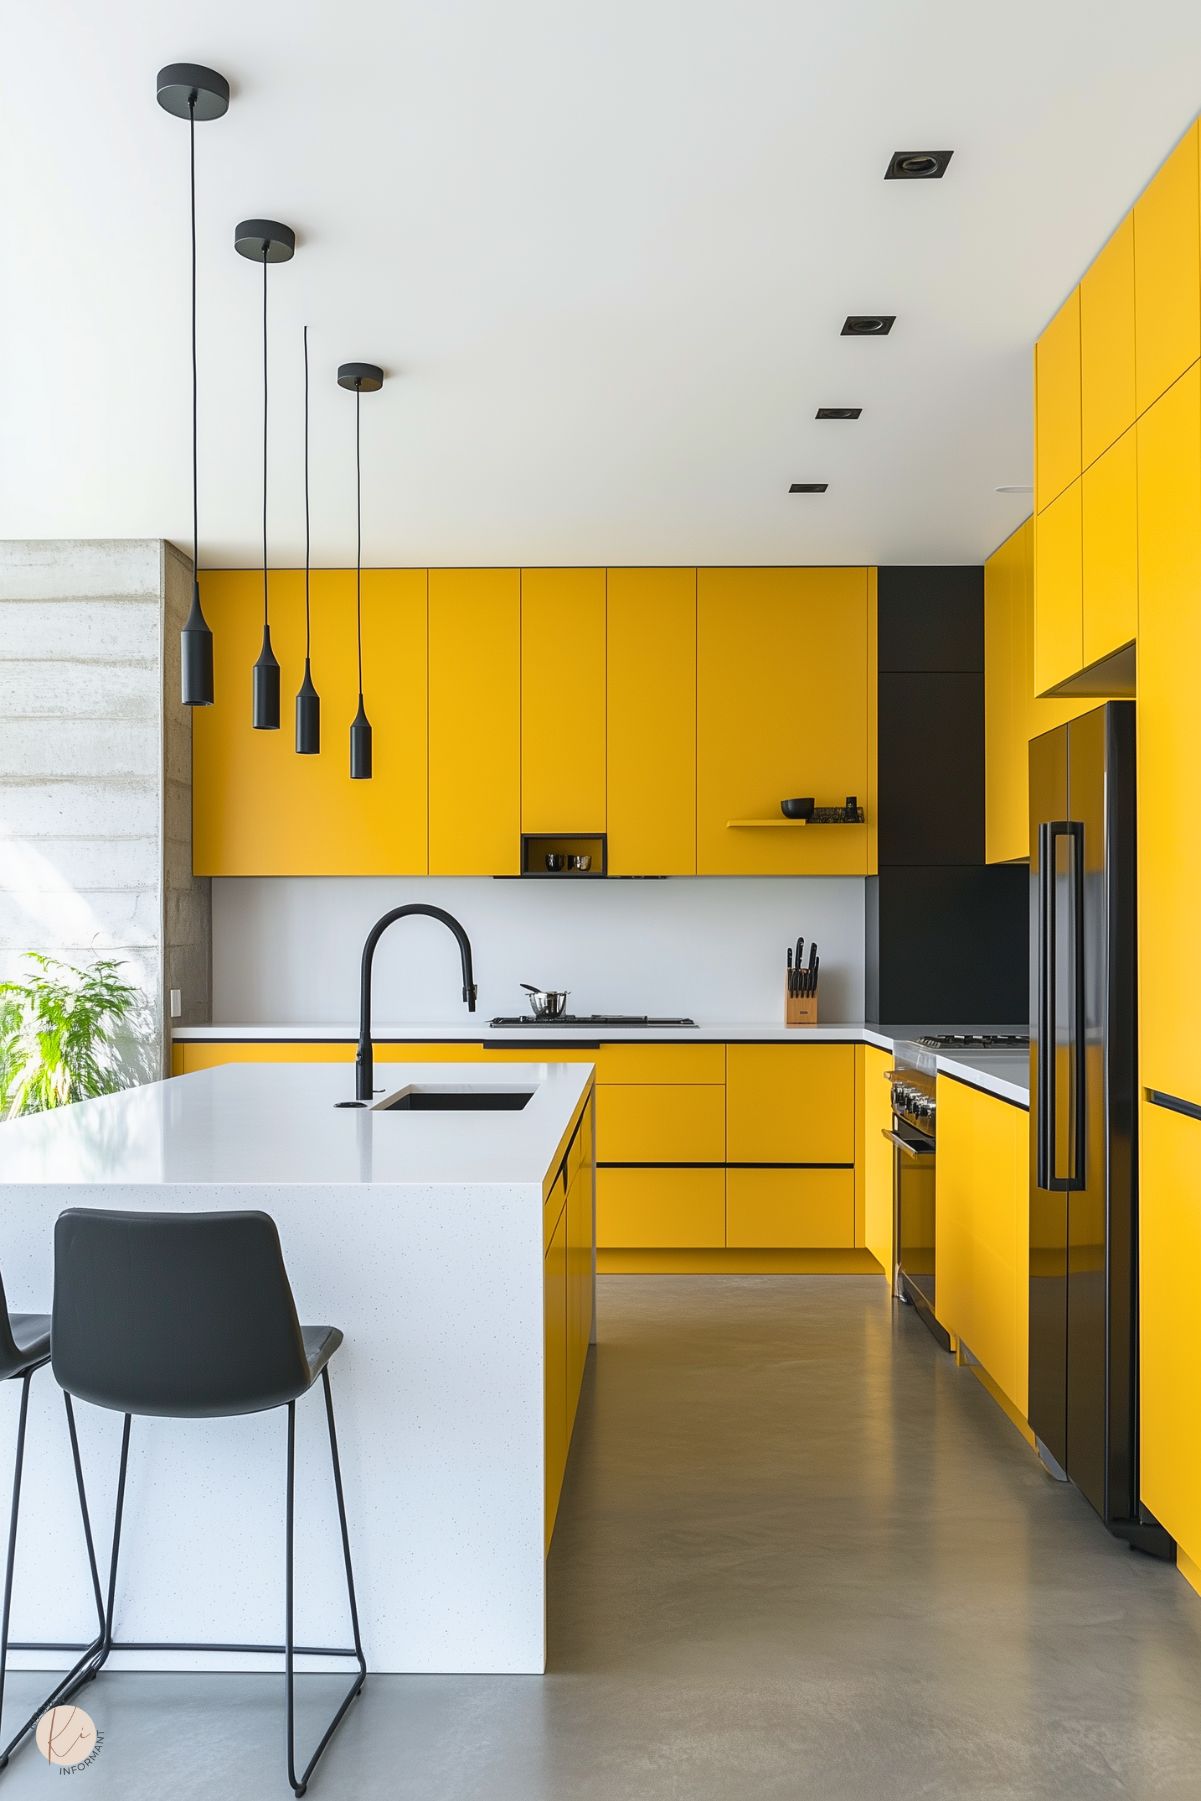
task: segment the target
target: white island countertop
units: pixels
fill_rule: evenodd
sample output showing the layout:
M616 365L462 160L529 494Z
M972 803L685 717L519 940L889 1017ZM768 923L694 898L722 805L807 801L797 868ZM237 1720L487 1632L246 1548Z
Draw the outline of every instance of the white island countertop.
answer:
M336 1103L354 1098L354 1067L342 1063L230 1064L3 1124L0 1190L11 1184L328 1185L342 1187L381 1185L539 1184L558 1156L563 1137L593 1079L590 1063L531 1062L525 1065L376 1063L377 1106L341 1108ZM378 1103L407 1087L533 1090L531 1101L520 1111L412 1112L382 1110Z
M370 1670L436 1673L533 1673L545 1668L547 1284L567 1277L565 1257L550 1268L545 1231L556 1206L566 1215L568 1182L586 1182L587 1264L593 1270L592 1063L377 1063L376 1082L386 1097L406 1087L533 1090L522 1111L405 1112L336 1107L354 1094L354 1069L345 1063L231 1063L0 1126L0 1261L9 1306L25 1312L50 1310L55 1220L65 1207L184 1212L259 1209L275 1220L301 1324L338 1326L346 1336L330 1366L364 1644ZM285 1417L279 1409L234 1419L133 1419L123 1567L118 1638L152 1644L181 1639L226 1648L212 1651L137 1650L114 1653L114 1667L277 1669L278 1659L228 1649L232 1643L275 1644L282 1638ZM88 1590L58 1391L49 1376L34 1381L12 1637L72 1643L86 1627ZM297 1402L297 1578L304 1643L347 1644L344 1577L319 1386ZM79 1436L97 1536L104 1544L113 1501L122 1415L99 1406L78 1406ZM24 1668L40 1654L13 1652Z

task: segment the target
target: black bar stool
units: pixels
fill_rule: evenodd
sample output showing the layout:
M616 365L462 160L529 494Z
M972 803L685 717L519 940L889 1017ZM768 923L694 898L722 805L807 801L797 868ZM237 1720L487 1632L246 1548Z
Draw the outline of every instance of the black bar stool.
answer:
M303 1795L315 1766L365 1679L366 1665L361 1642L328 1366L344 1335L335 1326L300 1327L274 1220L263 1212L162 1213L68 1209L56 1221L52 1349L53 1374L68 1395L123 1413L124 1420L103 1638L92 1668L98 1672L112 1650L282 1651L285 1661L288 1779L296 1795ZM115 1592L132 1416L222 1418L287 1407L285 1640L283 1644L212 1644L117 1641L113 1635ZM293 1626L293 1548L296 1402L322 1377L354 1648L295 1645ZM294 1661L297 1654L355 1658L359 1671L299 1777L295 1770Z
M2 1609L0 1613L0 1718L2 1710L10 1640L9 1635L30 1385L33 1375L50 1361L50 1318L42 1314L9 1313L3 1286L0 1279L0 1381L20 1380L21 1388ZM64 1396L75 1474L97 1613L98 1634L0 1752L0 1770L7 1766L10 1756L46 1709L65 1700L92 1677L91 1664L103 1640L104 1612L82 1471L75 1420L70 1395ZM34 1650L79 1650L80 1646L23 1641L16 1648Z

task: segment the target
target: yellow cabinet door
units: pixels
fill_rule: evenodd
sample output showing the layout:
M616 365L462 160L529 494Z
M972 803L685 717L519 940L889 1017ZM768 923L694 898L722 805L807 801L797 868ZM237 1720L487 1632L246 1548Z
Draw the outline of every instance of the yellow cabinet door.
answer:
M1077 478L1047 509L1036 516L1034 546L1034 691L1039 695L1079 672L1083 666L1082 522L1081 485Z
M567 1210L561 1199L559 1216L544 1257L544 1416L545 1546L549 1550L565 1469L568 1444L567 1254Z
M717 1169L640 1168L614 1169L601 1167L597 1172L597 1243L603 1249L715 1249L725 1245L725 1170Z
M846 1169L731 1169L727 1175L727 1247L784 1249L853 1248L855 1241L855 1215L854 1172Z
M592 1170L590 1166L577 1172L569 1187L566 1209L567 1253L567 1399L569 1422L573 1419L586 1361L591 1331L592 1271L592 1227L593 1207Z
M1140 416L1201 353L1201 279L1199 275L1199 234L1198 125L1194 122L1134 205L1134 239L1137 408Z
M518 570L430 570L429 579L429 873L517 875L520 862L520 582Z
M722 1163L725 1159L725 1091L723 1086L628 1086L607 1084L597 1088L598 1157L604 1163Z
M1026 1111L943 1076L938 1081L939 1134L935 1218L938 1318L948 1331L960 1338L1024 1418L1028 1403L1029 1117Z
M1019 681L1025 639L1023 558L1027 527L1020 527L984 562L986 860L991 864L1028 856L1028 789L1025 696Z
M1178 1542L1179 1548L1194 1566L1201 1564L1201 1397L1201 1310L1196 1299L1201 1291L1201 1122L1146 1102L1141 1109L1139 1219L1141 1496L1149 1508Z
M1137 628L1137 526L1136 433L1133 427L1117 439L1082 476L1083 614L1083 667L1088 667L1134 640Z
M1080 290L1082 464L1087 467L1133 424L1136 414L1134 268L1134 224L1132 212L1121 223L1081 281Z
M690 875L696 873L696 572L692 569L612 569L608 571L607 655L607 780L609 871L616 875Z
M596 833L606 830L606 578L604 569L524 569L521 573L521 823L523 832Z
M727 1156L730 1163L798 1163L855 1164L855 1046L848 1044L730 1044L727 1048Z
M1201 710L1198 703L1198 673L1201 669L1201 378L1195 366L1170 388L1138 423L1138 536L1139 568L1138 691L1138 883L1140 1081L1191 1101L1201 1101L1201 1065L1196 1024L1201 1006L1201 958L1197 956L1198 898L1201 893L1201 838L1194 826L1201 755Z
M869 587L866 568L830 569L702 569L698 571L697 714L697 868L699 874L866 874L869 838L865 826L810 827L782 819L779 802L786 797L813 796L819 805L842 804L851 793L864 808L869 794Z
M1035 507L1041 513L1081 472L1081 433L1080 290L1075 289L1042 333L1035 346Z
M883 1133L892 1128L891 1087L885 1077L895 1061L892 1055L872 1045L857 1047L857 1073L861 1088L856 1111L860 1128L856 1170L856 1217L862 1221L861 1239L891 1282L894 1262L893 1176L893 1152Z
M311 574L312 674L321 699L321 747L318 755L296 755L292 700L304 674L304 573L279 571L270 578L272 644L281 668L281 728L257 732L251 725L251 673L262 638L262 573L220 570L201 574L202 602L213 634L215 705L193 711L193 870L201 876L424 874L426 869L426 571L373 570L363 574L363 674L366 709L374 727L374 779L352 782L349 773L349 730L356 706L355 573L329 570Z

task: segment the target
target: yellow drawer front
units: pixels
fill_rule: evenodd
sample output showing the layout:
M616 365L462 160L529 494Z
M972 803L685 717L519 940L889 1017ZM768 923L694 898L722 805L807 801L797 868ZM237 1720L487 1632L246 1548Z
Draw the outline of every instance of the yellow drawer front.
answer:
M597 1240L599 1248L722 1248L725 1243L725 1172L721 1170L600 1169L597 1175Z
M182 1074L235 1063L281 1063L314 1062L344 1063L353 1061L356 1046L345 1043L282 1042L273 1043L229 1041L225 1042L186 1042L175 1047L182 1060Z
M723 1083L725 1079L725 1045L720 1043L680 1045L674 1044L644 1044L617 1042L603 1045L597 1058L598 1080L602 1083L632 1084L645 1083Z
M727 1245L731 1248L851 1248L854 1244L854 1173L850 1170L809 1169L793 1170L731 1170L727 1174Z
M725 1090L718 1085L613 1085L597 1086L598 1160L602 1162L725 1162Z
M854 1164L855 1158L855 1069L853 1044L783 1045L730 1045L727 1051L727 1158L731 1162Z

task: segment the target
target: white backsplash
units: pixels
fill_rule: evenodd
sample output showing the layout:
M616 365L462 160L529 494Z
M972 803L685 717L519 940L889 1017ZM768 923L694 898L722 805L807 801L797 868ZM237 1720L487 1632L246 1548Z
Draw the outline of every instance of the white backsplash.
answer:
M481 1018L525 1011L521 981L570 990L570 1011L688 1015L701 1022L782 1022L784 950L799 934L817 941L821 957L821 1018L829 1024L860 1020L864 1009L864 881L860 878L714 878L556 882L447 878L251 878L213 880L213 1020L224 1024L336 1024L357 1019L359 956L372 922L395 904L422 902L443 907L460 919L472 940ZM448 934L434 921L400 923L382 942L375 958L374 1015L377 1022L462 1021L458 951Z

